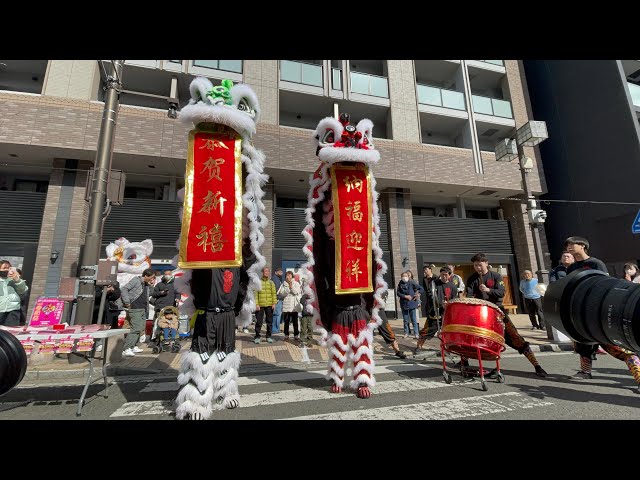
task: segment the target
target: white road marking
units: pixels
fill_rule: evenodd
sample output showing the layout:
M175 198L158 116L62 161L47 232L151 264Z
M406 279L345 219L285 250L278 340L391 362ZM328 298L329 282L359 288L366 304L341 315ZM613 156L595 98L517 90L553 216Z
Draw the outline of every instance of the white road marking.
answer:
M242 376L238 378L237 385L242 386L278 383L314 379L325 379L326 369L321 370L303 371L287 373L261 375L253 377ZM410 363L385 366L377 366L374 371L376 375L388 373L397 373L434 368L423 364L416 364ZM154 382L149 384L139 392L142 393L153 392L174 391L180 390L177 382Z
M124 404L109 416L112 417L136 416L149 415L168 415L174 412L172 405L173 401L146 401L142 402L128 402Z
M288 418L295 420L376 420L380 419L407 420L443 420L477 416L512 411L518 409L526 409L551 405L552 403L525 396L517 392L510 392L506 393L494 394L406 405L400 405L362 410L348 411L325 414L311 415Z

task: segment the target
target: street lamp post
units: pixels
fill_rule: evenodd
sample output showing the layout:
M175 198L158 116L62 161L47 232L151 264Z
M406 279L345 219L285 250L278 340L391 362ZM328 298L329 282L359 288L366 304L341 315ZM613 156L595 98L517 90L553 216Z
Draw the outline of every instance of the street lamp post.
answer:
M547 215L545 211L538 208L536 200L531 192L528 181L528 174L533 168L533 161L524 154L524 146L534 146L545 140L548 135L545 121L529 121L517 130L515 139L508 138L503 140L495 147L496 161L510 161L518 159L526 201L528 218L532 232L537 268L537 276L540 284L549 284L548 272L545 267L539 229L539 225L545 222Z
M114 60L112 64L111 74L107 76L106 83L107 93L103 113L96 158L92 179L89 214L84 246L80 261L80 269L76 323L81 324L91 324L95 297L95 286L102 234L103 218L107 196L107 187L111 166L112 148L118 115L119 97L124 60Z

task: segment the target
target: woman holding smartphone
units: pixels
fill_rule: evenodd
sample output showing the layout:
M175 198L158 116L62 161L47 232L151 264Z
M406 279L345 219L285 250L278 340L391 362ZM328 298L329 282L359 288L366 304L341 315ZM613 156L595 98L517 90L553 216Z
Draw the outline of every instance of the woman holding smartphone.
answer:
M5 260L0 260L0 325L9 326L20 326L21 302L20 296L26 293L28 289L25 281L21 279L19 274L9 261Z

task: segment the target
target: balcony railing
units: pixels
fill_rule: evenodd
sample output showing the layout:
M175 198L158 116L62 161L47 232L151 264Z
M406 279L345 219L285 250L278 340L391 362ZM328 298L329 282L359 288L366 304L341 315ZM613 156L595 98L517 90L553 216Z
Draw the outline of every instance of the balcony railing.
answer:
M323 68L319 65L287 60L280 60L280 79L283 81L302 84L319 87L323 87Z
M504 66L504 64L503 60L477 60L483 62L488 63L499 66Z
M418 102L421 104L430 105L460 110L466 110L465 103L464 94L458 91L445 89L426 85L418 84L417 88L418 94Z
M388 81L386 77L382 77L370 74L366 74L357 72L351 72L351 92L361 94L385 98L389 98L388 89Z
M632 99L632 101L634 105L640 107L640 86L627 82L628 86Z
M494 116L505 118L513 118L511 104L509 101L476 95L472 95L473 112L477 113Z

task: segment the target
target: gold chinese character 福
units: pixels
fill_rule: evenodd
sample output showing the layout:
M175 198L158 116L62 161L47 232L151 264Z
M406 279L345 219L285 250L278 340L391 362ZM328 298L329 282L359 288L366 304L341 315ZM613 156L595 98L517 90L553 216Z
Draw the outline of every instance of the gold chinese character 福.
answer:
M357 283L359 279L358 280L359 274L360 274L364 273L359 269L359 265L360 259L356 260L348 260L345 272L348 276L350 281L352 276L355 276L356 280Z
M347 192L351 192L351 189L357 190L361 193L362 193L363 183L362 179L361 179L355 175L351 177L348 175L343 178L345 184L347 188Z
M214 178L221 181L220 172L220 166L224 164L225 160L221 158L216 159L210 158L204 163L204 167L201 173L204 173L205 170L208 170L209 177L207 181L209 181Z
M360 246L362 239L362 233L357 233L355 230L351 233L346 235L347 243L347 249L353 249L359 251L364 249L364 246Z
M212 191L208 191L208 193L203 199L204 203L202 207L198 212L210 213L212 209L218 209L218 206L220 211L220 215L223 215L224 209L224 203L228 200L220 196L222 192L218 191L214 194Z
M200 233L195 237L201 241L196 245L202 247L204 252L206 253L208 245L211 249L212 254L213 253L221 251L223 247L223 242L221 229L220 225L216 224L211 228L208 229L208 231L206 226L202 226Z
M212 138L207 138L209 139L205 139L205 144L199 148L201 149L205 148L214 151L216 147L220 148L229 149L227 145L220 141Z
M355 221L361 222L363 219L363 213L361 210L361 202L357 201L353 202L349 201L346 208L348 217Z

